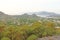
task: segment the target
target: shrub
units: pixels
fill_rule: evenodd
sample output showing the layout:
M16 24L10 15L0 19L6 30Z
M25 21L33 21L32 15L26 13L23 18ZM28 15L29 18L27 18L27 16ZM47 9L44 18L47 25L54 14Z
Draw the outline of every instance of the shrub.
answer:
M36 40L38 37L37 36L33 34L33 35L30 36L26 39L29 40Z
M10 40L8 37L4 37L0 40Z

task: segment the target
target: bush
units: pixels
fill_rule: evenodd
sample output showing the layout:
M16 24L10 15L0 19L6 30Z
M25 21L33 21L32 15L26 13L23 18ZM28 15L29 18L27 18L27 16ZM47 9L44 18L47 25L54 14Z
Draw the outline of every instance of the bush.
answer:
M0 40L10 40L8 37L4 37Z
M32 35L28 37L27 40L37 40L38 37L36 35Z

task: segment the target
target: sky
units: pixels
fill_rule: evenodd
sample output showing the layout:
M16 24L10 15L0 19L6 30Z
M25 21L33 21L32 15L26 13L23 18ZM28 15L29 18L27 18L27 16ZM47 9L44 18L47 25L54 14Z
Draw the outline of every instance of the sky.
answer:
M1 11L7 14L11 15L15 15L22 14L28 12L36 12L43 11L54 12L60 14L60 0L0 0L0 11Z

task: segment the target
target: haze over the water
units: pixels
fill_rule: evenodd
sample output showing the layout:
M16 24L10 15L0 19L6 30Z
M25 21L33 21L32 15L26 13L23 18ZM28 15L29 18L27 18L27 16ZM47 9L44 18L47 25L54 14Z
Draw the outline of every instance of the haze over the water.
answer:
M14 15L18 14L22 14L26 12L31 12L40 11L44 11L53 12L60 13L60 0L0 0L0 11L2 11L6 13L7 14Z

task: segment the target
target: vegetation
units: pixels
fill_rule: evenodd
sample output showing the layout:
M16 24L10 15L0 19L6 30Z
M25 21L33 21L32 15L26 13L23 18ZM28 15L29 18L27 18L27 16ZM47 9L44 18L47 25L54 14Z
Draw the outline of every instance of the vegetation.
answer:
M35 39L48 36L59 35L60 35L59 32L60 34L60 30L55 28L56 24L55 26L55 22L51 21L37 21L27 24L18 25L14 25L10 24L11 23L5 24L5 23L1 21L0 24L0 40L37 40ZM9 24L9 25L8 26L8 24Z
M39 38L51 36L58 35L60 35L60 28L56 28L56 27L60 27L60 22L56 21L59 20L60 20L60 19L56 19L50 18L52 19L48 18L44 18L38 17L34 14L32 15L28 15L26 14L22 15L18 16L20 15L16 16L10 16L3 14L0 15L1 17L0 18L0 40L37 40ZM1 16L3 15L4 15L6 16Z

